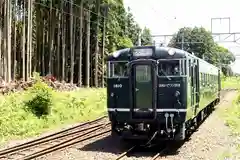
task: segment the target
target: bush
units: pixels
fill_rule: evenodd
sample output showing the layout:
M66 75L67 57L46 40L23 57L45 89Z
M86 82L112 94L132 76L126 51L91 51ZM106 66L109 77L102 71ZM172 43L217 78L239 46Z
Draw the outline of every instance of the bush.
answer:
M236 99L236 103L239 104L240 104L240 94L239 94ZM239 91L239 93L240 93L240 92Z
M25 103L28 110L29 110L38 117L40 117L44 115L48 115L50 113L52 102L52 89L45 83L41 81L39 77L36 77L36 82L28 91L30 92L31 98L30 100Z

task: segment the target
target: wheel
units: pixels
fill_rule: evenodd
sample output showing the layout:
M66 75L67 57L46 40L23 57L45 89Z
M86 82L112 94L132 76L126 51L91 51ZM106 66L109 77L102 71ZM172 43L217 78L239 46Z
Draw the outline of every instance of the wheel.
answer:
M116 137L118 135L116 129L116 123L113 121L112 120L111 127L111 135L112 137Z
M175 137L175 140L180 141L181 141L185 140L186 136L186 131L187 133L186 127L184 122L180 127L179 132Z

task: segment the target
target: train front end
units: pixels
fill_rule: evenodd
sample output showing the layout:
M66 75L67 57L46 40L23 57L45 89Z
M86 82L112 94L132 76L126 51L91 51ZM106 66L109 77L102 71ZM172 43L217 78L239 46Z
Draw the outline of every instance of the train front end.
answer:
M182 53L181 56L177 56L174 49L163 47L156 48L153 46L148 46L144 47L137 47L118 51L108 58L107 98L108 97L107 103L109 118L112 124L112 134L116 134L125 139L139 139L144 140L155 139L166 140L179 138L183 140L184 136L182 130L184 127L183 125L186 119L186 90L185 59Z

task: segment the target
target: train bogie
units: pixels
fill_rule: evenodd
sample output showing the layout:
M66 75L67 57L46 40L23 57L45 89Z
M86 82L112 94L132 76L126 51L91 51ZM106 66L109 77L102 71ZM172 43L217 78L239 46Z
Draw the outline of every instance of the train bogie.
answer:
M118 51L108 58L107 98L107 102L109 118L112 123L112 132L126 139L146 139L181 140L185 139L186 133L193 127L202 120L204 116L199 117L199 114L205 114L209 112L209 107L219 100L220 83L219 74L219 69L212 65L184 51L172 48L148 46L149 47L137 47L130 49L126 49Z

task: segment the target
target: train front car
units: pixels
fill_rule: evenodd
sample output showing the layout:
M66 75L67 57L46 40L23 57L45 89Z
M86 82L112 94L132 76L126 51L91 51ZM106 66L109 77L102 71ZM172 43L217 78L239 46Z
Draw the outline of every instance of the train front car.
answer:
M125 139L135 139L148 140L152 138L161 140L178 139L184 139L186 115L187 93L186 58L185 52L177 49L165 47L143 46L120 50L108 57L108 68L107 89L108 103L107 101L109 118L112 124L112 134L116 134Z

